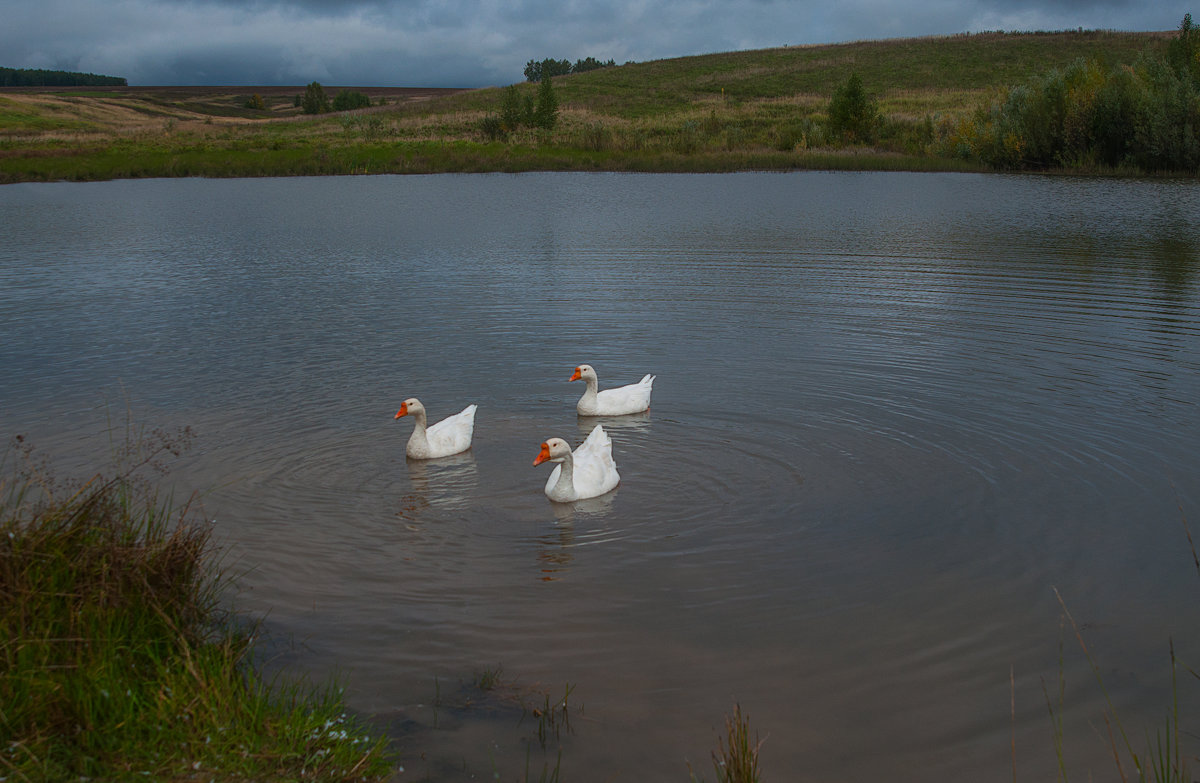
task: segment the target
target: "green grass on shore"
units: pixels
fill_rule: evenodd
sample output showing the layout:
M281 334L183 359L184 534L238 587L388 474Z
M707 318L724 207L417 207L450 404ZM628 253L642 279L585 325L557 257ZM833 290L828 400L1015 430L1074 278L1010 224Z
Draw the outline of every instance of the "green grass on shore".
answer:
M1072 31L1049 33L994 33L780 48L632 63L554 79L560 115L553 131L521 129L496 139L483 132L484 119L498 112L504 87L410 95L392 87L389 103L354 112L310 117L297 115L290 98L302 88L271 88L264 110L246 110L244 92L262 88L112 88L58 93L51 89L0 92L0 182L106 179L157 176L247 176L555 170L662 171L833 168L893 170L980 170L980 164L958 159L938 144L998 92L1033 76L1086 57L1106 65L1130 64L1142 51L1164 52L1172 34ZM870 148L844 148L824 136L825 114L832 92L854 72L860 75L867 91L877 99L883 122L879 141ZM531 97L537 85L520 83L516 89Z
M382 779L392 770L383 739L374 737L355 719L347 716L336 688L264 682L248 661L254 635L217 607L222 581L213 563L209 527L186 506L178 510L160 502L139 475L179 447L180 437L156 436L127 445L121 467L113 477L97 476L79 487L55 483L20 444L12 453L17 463L14 478L0 483L0 779L12 781L103 780L340 781Z

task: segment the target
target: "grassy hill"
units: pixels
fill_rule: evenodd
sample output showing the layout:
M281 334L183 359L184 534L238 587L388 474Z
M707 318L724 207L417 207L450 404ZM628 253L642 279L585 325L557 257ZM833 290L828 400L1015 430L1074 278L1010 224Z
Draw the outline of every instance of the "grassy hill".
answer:
M661 115L683 106L718 99L757 101L816 96L827 102L835 87L856 71L869 89L888 103L915 93L929 97L935 106L947 103L937 98L1013 85L1043 70L1063 66L1078 58L1095 58L1107 63L1130 62L1147 46L1164 50L1171 33L1068 32L1017 34L995 33L873 41L713 54L635 64L574 75L563 80L559 91L567 103L577 102L600 111L626 117ZM959 106L957 99L947 105Z
M215 176L553 169L707 171L755 168L963 168L972 165L940 156L933 143L938 131L972 115L990 94L1083 57L1108 66L1132 62L1145 50L1164 52L1173 33L1068 32L994 33L776 48L633 63L554 79L560 120L551 132L524 128L501 134L486 133L484 119L498 113L504 87L457 91L354 87L384 105L342 114L304 116L294 104L303 87L21 89L0 91L0 181L196 175ZM886 131L873 149L838 149L821 132L830 96L854 72L879 103ZM265 109L246 108L252 94L261 96ZM516 88L531 99L537 86L521 83Z

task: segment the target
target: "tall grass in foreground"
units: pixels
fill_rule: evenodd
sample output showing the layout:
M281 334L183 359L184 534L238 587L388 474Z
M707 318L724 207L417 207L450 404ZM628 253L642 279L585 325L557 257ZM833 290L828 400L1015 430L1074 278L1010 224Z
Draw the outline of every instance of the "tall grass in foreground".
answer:
M265 683L248 663L253 636L218 607L222 579L213 562L210 529L189 503L178 509L160 500L143 474L180 449L189 433L173 436L160 433L123 444L114 476L97 475L79 487L55 482L21 442L9 452L11 479L0 479L0 777L12 781L44 781L82 777L107 780L354 780L380 778L392 770L383 743L346 715L337 690Z
M1106 686L1098 664L1087 645L1081 631L1056 588L1055 593L1065 617L1092 670L1104 700L1105 708L1103 717L1108 736L1109 746L1120 780L1124 783L1134 780L1140 783L1191 783L1192 779L1189 774L1180 739L1180 720L1178 700L1177 663L1173 641L1170 645L1171 677L1171 703L1163 727L1158 729L1152 742L1147 732L1145 751L1139 753L1122 722ZM1068 776L1065 760L1063 718L1065 681L1062 643L1060 639L1058 689L1057 697L1058 713L1047 690L1046 699L1054 729L1054 741L1060 779L1066 783Z
M725 717L725 737L718 737L718 749L712 752L712 760L717 783L760 783L760 773L758 765L758 754L765 739L759 739L757 733L751 741L749 721L743 714L739 704L735 704L734 714ZM691 777L693 783L703 783L693 771Z

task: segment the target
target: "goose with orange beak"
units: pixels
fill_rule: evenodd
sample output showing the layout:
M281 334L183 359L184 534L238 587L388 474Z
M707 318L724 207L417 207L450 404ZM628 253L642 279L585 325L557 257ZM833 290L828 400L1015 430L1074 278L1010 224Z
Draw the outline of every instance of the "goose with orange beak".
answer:
M407 456L414 459L432 459L460 453L469 449L472 441L475 415L478 406L472 404L460 412L428 427L426 409L416 397L405 400L394 418L399 419L406 416L412 416L414 420L414 428L405 448Z
M560 502L570 502L600 496L614 489L621 480L612 453L612 441L600 424L596 426L582 444L573 452L567 442L559 438L551 438L541 444L541 451L532 463L536 466L548 461L558 463L551 472L544 491L549 500Z
M647 374L637 383L605 390L598 390L598 378L594 368L587 364L583 364L576 367L569 381L583 380L587 386L577 405L577 414L584 416L615 416L639 413L648 410L655 376Z

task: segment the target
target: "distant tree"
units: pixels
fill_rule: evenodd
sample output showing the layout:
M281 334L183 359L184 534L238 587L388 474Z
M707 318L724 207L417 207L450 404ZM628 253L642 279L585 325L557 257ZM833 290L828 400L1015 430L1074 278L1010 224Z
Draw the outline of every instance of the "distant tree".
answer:
M299 109L302 105L302 96L298 94L294 98L293 106Z
M551 77L543 75L537 91L537 97L534 111L533 124L537 127L548 130L553 128L556 123L558 110L557 100L553 90Z
M319 82L314 81L308 85L301 103L303 113L308 114L318 114L330 111L330 105L322 86Z
M617 65L612 58L605 62L590 56L589 57L577 60L573 66L569 60L556 60L552 58L547 58L540 61L529 60L523 72L528 82L539 82L547 75L551 77L583 72Z
M592 70L615 66L615 62L612 58L606 62L602 62L590 56L576 61L571 70L572 73L580 73Z
M266 108L265 102L260 94L254 93L245 103L245 108L259 110L265 110Z
M569 60L556 60L552 58L547 58L539 62L531 60L527 63L524 71L527 81L534 82L541 82L544 78L570 74L572 66Z
M346 111L369 107L371 104L369 97L362 92L342 90L337 93L332 102L332 111Z
M879 115L876 101L866 93L861 78L854 72L846 82L835 89L828 109L829 129L832 134L852 143L868 143L872 141L879 121Z
M1200 82L1200 28L1195 26L1190 13L1186 13L1181 23L1178 36L1170 42L1167 57L1168 61L1178 74L1185 76L1196 82Z

